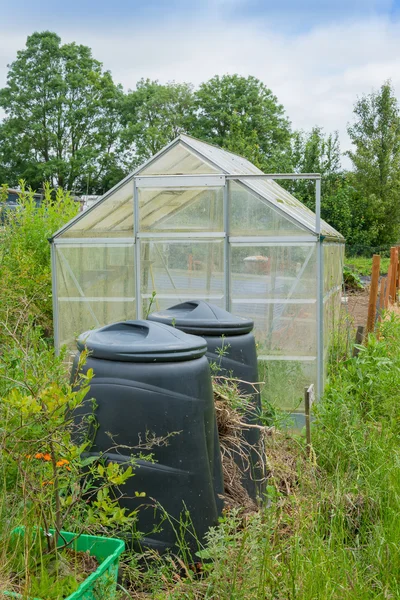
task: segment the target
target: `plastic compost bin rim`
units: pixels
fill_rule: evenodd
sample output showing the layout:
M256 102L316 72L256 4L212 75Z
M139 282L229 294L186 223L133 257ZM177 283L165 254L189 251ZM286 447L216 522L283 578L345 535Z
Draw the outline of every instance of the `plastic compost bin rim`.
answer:
M179 362L197 359L206 354L207 346L202 336L185 335L184 332L165 323L155 322L148 320L138 320L134 321L122 321L114 323L85 332L78 337L77 344L78 351L88 350L90 358L121 362L143 363L154 362ZM142 337L135 337L135 332L144 332ZM120 331L123 335L121 338Z
M244 335L250 333L254 327L254 321L250 319L237 316L208 302L195 300L182 303L160 311L155 311L148 316L148 320L160 324L172 326L181 331L190 334L201 336L211 336L215 337L230 336L230 337Z
M175 327L186 333L200 336L215 337L230 337L246 335L252 332L253 328L253 325L249 326L244 326L240 328L236 327L232 327L220 325L218 327L202 326L199 322L199 326L181 324L177 319Z
M210 325L209 320L205 323L200 320L192 321L192 322L185 320L175 319L173 325L172 325L173 317L161 317L156 313L149 315L148 320L172 326L184 332L185 333L192 334L201 337L205 336L214 337L219 337L224 336L229 337L245 335L252 332L254 325L253 321L241 324L237 323L228 323L226 324L219 322L215 325Z

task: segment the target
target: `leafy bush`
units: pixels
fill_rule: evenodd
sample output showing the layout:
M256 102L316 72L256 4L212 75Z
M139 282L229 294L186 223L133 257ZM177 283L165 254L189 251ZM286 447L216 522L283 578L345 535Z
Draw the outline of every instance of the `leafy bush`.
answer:
M65 355L55 356L37 329L25 327L23 342L10 335L0 368L0 509L0 572L7 574L17 587L8 587L35 597L40 596L56 600L75 590L79 582L67 569L75 555L69 560L60 552L68 546L61 532L66 529L75 533L77 538L84 532L111 534L116 531L131 530L136 518L136 511L130 513L118 503L123 496L123 484L132 477L136 463L133 457L129 466L103 461L101 456L84 455L90 448L90 441L85 433L93 416L90 406L86 409L87 418L79 423L74 418L74 411L87 402L92 373L81 374L79 367L74 381L69 382L69 368L65 363ZM24 528L23 543L13 545L12 531L16 526ZM87 357L83 351L81 362Z
M52 303L50 246L48 238L64 224L77 214L78 206L68 193L59 188L56 192L46 184L44 188L44 198L40 206L35 203L32 190L25 189L24 181L20 181L20 204L16 210L9 211L4 226L0 231L1 244L0 253L0 279L2 283L0 287L0 324L19 336L28 321L42 328L45 335L50 338L52 332Z
M346 266L344 266L343 271L343 278L346 289L355 290L363 290L364 288L359 275L350 269Z

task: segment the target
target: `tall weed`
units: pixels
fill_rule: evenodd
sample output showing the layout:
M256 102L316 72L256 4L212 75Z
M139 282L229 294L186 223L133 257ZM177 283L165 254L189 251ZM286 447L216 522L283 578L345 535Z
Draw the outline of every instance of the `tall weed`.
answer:
M0 229L0 324L0 344L2 341L1 330L5 327L18 336L22 335L28 321L41 328L46 337L52 337L52 300L50 246L48 238L65 223L78 213L78 206L68 193L59 188L56 192L46 184L44 188L44 197L41 205L37 206L32 190L26 188L22 180L20 184L19 205L16 210L9 210L3 225Z
M170 561L156 562L146 573L146 591L151 598L160 599L283 600L375 600L400 598L400 453L399 436L400 414L400 320L393 316L381 324L379 336L371 335L366 346L361 347L358 357L336 361L325 396L317 407L313 429L313 451L309 460L303 439L280 434L275 436L267 453L270 469L266 507L260 512L244 516L237 512L227 513L218 527L210 531L207 547L200 553L201 559L211 561L205 563L200 578L188 570L184 574L172 566ZM142 591L140 573L136 571L135 590L122 598L135 597L136 592Z

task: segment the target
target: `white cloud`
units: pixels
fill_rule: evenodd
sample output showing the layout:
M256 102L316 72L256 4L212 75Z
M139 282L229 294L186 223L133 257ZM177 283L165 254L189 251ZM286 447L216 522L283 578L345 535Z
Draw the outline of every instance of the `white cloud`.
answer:
M216 74L237 72L244 75L253 74L271 88L285 108L294 128L308 129L318 124L328 131L339 130L343 149L349 146L345 127L352 117L352 109L357 96L377 88L389 77L400 95L400 24L381 18L314 27L311 31L296 35L276 31L264 21L244 21L240 23L218 19L181 21L167 20L154 26L146 20L123 24L120 28L86 29L77 27L73 31L57 28L64 41L75 41L91 46L94 54L126 89L133 88L137 80L144 77L166 81L189 81L198 84ZM0 40L0 86L4 85L6 76L5 63L12 61L17 50L24 46L24 36L4 32ZM230 4L241 0L228 0Z

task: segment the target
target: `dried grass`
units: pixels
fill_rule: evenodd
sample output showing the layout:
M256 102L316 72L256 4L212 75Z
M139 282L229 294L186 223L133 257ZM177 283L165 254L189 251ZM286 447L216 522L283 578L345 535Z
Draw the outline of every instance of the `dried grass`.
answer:
M300 478L301 478L303 492L306 485L312 486L315 482L315 476L317 472L317 468L315 462L309 460L303 447L293 436L283 431L275 430L271 430L268 435L264 438L269 485L273 485L278 492L286 496L296 496L298 493Z
M252 408L251 399L241 394L239 388L240 381L234 379L222 377L216 377L213 382L214 392L214 398L221 454L224 483L224 499L226 509L241 508L245 513L257 511L259 506L249 495L242 482L244 478L248 478L251 471L250 452L255 450L257 454L259 471L266 474L265 452L263 440L270 428L246 423L244 419L244 414L251 415ZM255 448L248 443L244 436L244 432L255 426L260 432L260 448ZM262 480L257 483L262 484Z

